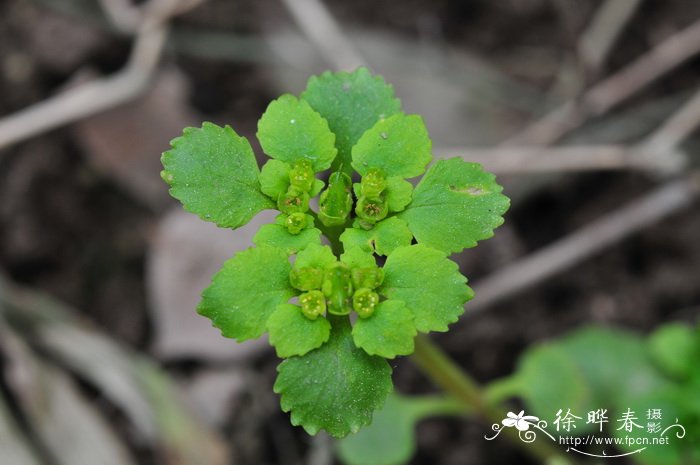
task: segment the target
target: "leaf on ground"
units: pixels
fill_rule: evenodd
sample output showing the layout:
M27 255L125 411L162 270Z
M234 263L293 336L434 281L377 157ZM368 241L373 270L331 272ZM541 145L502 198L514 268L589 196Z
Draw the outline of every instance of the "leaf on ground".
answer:
M375 252L379 255L389 255L398 247L410 245L413 236L405 221L395 217L391 217L377 223L372 229L368 230L357 228L348 228L342 233L340 237L345 249L351 249L357 247L367 252Z
M501 193L502 187L495 182L495 176L483 170L479 164L466 162L458 158L437 161L428 171L414 190L412 202L398 216L408 223L409 228L419 243L441 250L447 253L458 252L465 248L474 247L479 241L493 236L493 230L504 222L502 216L510 205L509 199Z
M391 368L384 358L369 355L355 346L352 339L350 325L347 319L335 317L331 321L333 327L328 342L303 356L290 358L281 363L278 368L278 377L274 387L275 392L281 395L281 406L283 411L291 413L291 424L302 426L309 434L314 435L322 429L334 437L341 438L360 429L371 422L373 412L382 406L388 393L392 391Z
M421 175L432 158L431 148L432 144L422 118L418 115L408 115L399 113L385 119L381 119L371 128L365 132L352 149L352 165L359 174L364 176L370 168L378 168L382 170L386 177L412 178Z
M393 87L389 85L379 76L372 76L367 68L361 67L353 72L327 72L309 79L306 90L300 96L326 119L331 130L335 134L338 153L332 169L337 170L342 166L345 172L351 172L351 149L366 130L370 129L378 121L400 111L400 101L394 97Z
M385 279L378 292L389 299L402 300L414 314L416 327L420 332L439 331L447 331L448 325L455 322L464 311L464 304L473 297L473 292L466 284L467 280L459 271L457 264L449 259L440 251L419 244L396 248L388 257L384 266Z
M326 318L322 317L311 320L304 315L298 306L290 304L280 304L267 321L270 344L275 347L278 357L285 358L297 355L303 355L312 350L317 348L327 341L330 335L330 324Z
M358 318L353 328L352 334L356 345L371 355L377 355L390 359L400 355L410 355L414 350L414 339L417 333L415 327L413 314L402 301L387 300L379 303L373 314L367 318Z
M291 268L287 255L284 250L266 246L247 249L237 254L231 259L225 262L222 268L212 279L211 285L203 292L201 301L197 309L200 314L211 319L214 326L220 329L224 336L236 339L240 342L259 337L265 332L267 320L278 305L286 302L296 293L289 283L289 275Z
M275 205L261 192L258 178L259 172L256 160L249 142L244 138L239 136L228 126L220 127L212 123L204 122L201 128L186 128L182 135L171 142L172 149L163 153L161 159L164 169L160 175L171 186L170 194L181 202L186 210L196 214L204 220L213 222L221 227L234 228L240 227L252 219L257 213Z
M315 172L319 172L329 168L337 153L335 145L335 136L329 128L328 122L305 101L289 94L285 94L270 103L265 112L259 120L257 136L264 152L271 157L292 164L299 159L305 159L312 163Z

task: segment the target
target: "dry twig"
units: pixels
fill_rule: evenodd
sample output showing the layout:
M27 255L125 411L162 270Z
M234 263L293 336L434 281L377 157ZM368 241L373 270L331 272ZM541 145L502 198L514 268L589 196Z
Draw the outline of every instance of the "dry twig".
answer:
M489 306L504 300L523 290L531 287L568 269L592 255L611 245L683 208L688 207L700 190L696 179L682 179L665 184L647 195L603 216L566 237L557 241L494 273L474 284L475 298L467 304L468 314L472 316Z
M365 61L342 31L338 24L320 0L283 0L283 2L303 32L318 50L325 60L336 69L349 71L363 65Z
M643 0L606 0L597 10L589 25L581 36L578 43L578 52L583 65L590 76L598 73L620 35Z
M138 96L145 91L156 69L167 35L167 20L172 16L194 6L203 0L152 0L142 8L143 13L130 57L124 69L111 76L85 83L6 117L0 120L0 149L58 127L114 107Z
M557 108L503 143L503 145L531 145L538 146L551 145L568 132L582 124L590 118L604 114L642 90L647 86L700 52L700 20L685 29L676 33L618 72L598 83L585 93L579 101L570 101Z
M657 149L648 148L644 149L619 145L596 145L588 146L533 147L518 147L504 146L489 148L470 148L464 147L435 149L437 158L448 158L458 156L468 161L482 164L486 170L499 174L524 174L528 173L631 169L658 172L678 171L684 164L686 158L679 152L661 147Z

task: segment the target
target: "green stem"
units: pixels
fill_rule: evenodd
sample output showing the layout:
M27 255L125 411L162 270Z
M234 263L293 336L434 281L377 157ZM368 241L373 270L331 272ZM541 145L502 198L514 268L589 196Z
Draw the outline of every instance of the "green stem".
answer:
M465 408L463 404L451 396L435 395L423 396L411 397L411 411L417 420L429 417L438 416L463 416L468 415L472 412Z
M506 409L505 407L496 407L488 404L479 385L438 347L426 336L420 335L416 338L415 351L411 358L421 370L437 385L460 401L466 409L472 411L490 423L500 424ZM522 443L516 430L512 428L503 428L503 434L527 453L545 462L557 458L559 463L571 463L570 459L565 457L558 451L545 442Z
M315 225L328 240L334 254L338 257L343 253L343 246L339 236L345 231L347 224L339 226L328 227L323 224L318 217L318 214L310 208L307 213L314 217Z

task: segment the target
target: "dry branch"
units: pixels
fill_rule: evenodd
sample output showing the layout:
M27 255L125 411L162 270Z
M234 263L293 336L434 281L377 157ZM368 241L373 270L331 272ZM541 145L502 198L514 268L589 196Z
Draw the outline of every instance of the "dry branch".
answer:
M156 68L167 37L167 20L173 15L182 12L185 7L192 7L202 0L153 0L143 7L143 14L128 63L124 69L109 77L88 82L19 111L0 120L0 149L63 125L68 124L126 102L138 96L145 91Z
M435 149L436 158L448 158L458 156L468 161L482 164L486 170L499 174L523 174L527 173L633 169L653 172L664 171L678 171L685 164L685 157L679 152L661 147L657 149L644 149L619 145L593 145L585 146L529 147L516 147L504 146L489 148L471 148L463 147Z
M582 124L590 118L604 114L642 90L647 86L700 52L700 20L687 28L676 33L644 55L616 73L595 85L577 101L570 101L557 108L503 143L503 145L551 145L568 132Z
M489 306L513 296L518 292L540 283L570 268L588 257L681 209L689 206L700 190L697 179L690 178L669 182L641 198L637 199L622 207L601 217L568 236L553 243L521 259L477 282L473 286L476 296L467 306L467 314L472 316Z

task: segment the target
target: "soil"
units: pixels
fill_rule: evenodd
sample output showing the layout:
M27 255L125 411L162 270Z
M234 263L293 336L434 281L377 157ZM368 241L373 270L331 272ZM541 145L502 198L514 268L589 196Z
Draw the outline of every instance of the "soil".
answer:
M148 350L153 332L143 270L152 228L162 212L147 206L110 176L96 169L72 128L62 128L2 151L0 161L0 269L17 282L49 292L78 309L115 338L139 350ZM700 302L700 219L695 205L591 257L567 272L473 317L466 316L448 332L434 337L464 369L484 383L510 373L524 348L591 323L624 327L645 332L666 321L697 319ZM524 48L538 48L556 56L571 55L577 37L601 1L534 0L493 2L360 0L352 2L329 0L328 5L344 26L385 30L404 37L438 37L448 45L488 58L496 66L513 77L546 88L554 79L519 63L515 55ZM9 114L55 93L83 66L106 73L120 68L128 53L128 41L101 26L84 26L56 38L66 47L89 40L79 51L59 59L44 50L48 39L38 37L37 29L48 24L63 32L76 19L47 8L44 1L6 0L0 7L0 114ZM474 282L511 260L534 251L595 218L649 191L658 181L641 173L618 172L564 175L519 202L506 216L506 224L494 239L459 256L462 272ZM187 101L193 111L209 120L230 122L245 133L252 133L255 122L275 93L262 65L225 63L171 53L165 60L182 71L190 83ZM312 442L279 409L271 388L278 359L265 354L254 361L262 391L270 394L241 398L224 431L235 448L236 464L300 464ZM451 465L535 462L512 447L493 447L482 439L488 425L473 421L435 419L420 424L418 453L410 464ZM609 61L604 74L624 65L662 37L700 17L700 3L685 0L644 2ZM231 30L240 33L258 33L277 21L290 21L282 7L271 0L213 1L177 21L179 25ZM628 105L643 103L696 85L700 61L695 59ZM394 378L400 392L421 393L436 391L408 361L397 361ZM178 376L197 372L202 362L183 361L167 365ZM152 463L152 457L144 452L142 464Z

